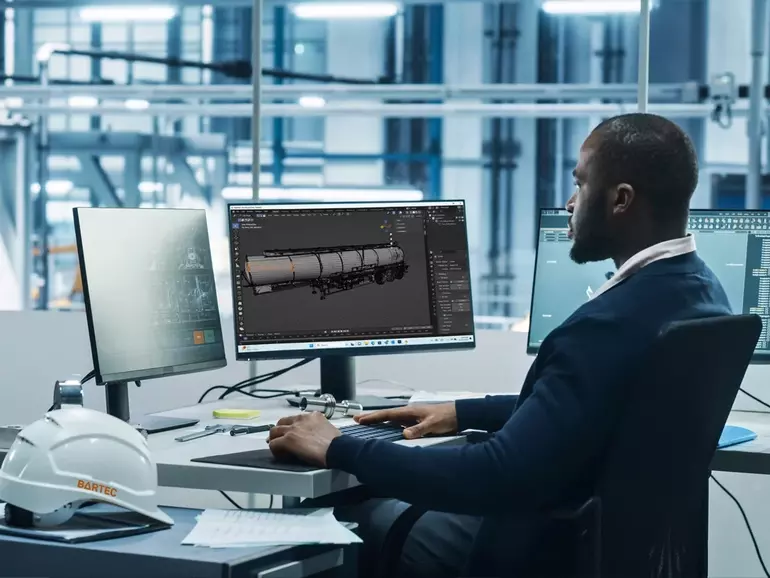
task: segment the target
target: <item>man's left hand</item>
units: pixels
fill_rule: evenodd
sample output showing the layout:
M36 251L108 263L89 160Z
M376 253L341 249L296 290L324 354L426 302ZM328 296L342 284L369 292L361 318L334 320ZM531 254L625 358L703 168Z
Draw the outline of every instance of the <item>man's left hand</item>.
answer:
M326 467L326 455L331 442L342 433L319 412L312 412L283 418L277 422L276 427L270 430L268 441L271 452L278 458L289 456L294 456L312 465Z

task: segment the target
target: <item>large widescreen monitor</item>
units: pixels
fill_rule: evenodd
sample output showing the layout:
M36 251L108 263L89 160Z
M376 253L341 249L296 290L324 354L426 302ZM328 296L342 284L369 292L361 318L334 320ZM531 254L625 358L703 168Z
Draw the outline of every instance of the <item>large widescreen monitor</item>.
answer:
M770 315L770 211L703 210L691 210L687 229L695 236L697 252L722 282L735 313L756 313L762 317L765 327L756 348L754 361L770 361L770 343L767 337L767 322ZM541 209L530 316L528 352L535 353L546 336L565 320L615 273L615 265L610 261L577 265L569 256L572 241L568 236L569 213L562 209Z
M233 204L229 206L237 359L321 357L321 389L349 399L354 395L352 356L469 348L475 345L465 206L463 200L382 203L256 204Z

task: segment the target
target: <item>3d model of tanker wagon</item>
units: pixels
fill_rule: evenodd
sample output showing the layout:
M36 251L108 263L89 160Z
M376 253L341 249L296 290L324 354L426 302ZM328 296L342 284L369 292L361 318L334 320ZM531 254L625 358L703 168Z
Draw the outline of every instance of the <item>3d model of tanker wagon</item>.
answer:
M247 256L242 276L255 295L259 295L301 287L309 287L323 299L332 294L353 289L360 286L375 283L380 285L404 278L407 268L403 249L396 244L374 244L370 245L344 246L286 250L265 250L261 256Z

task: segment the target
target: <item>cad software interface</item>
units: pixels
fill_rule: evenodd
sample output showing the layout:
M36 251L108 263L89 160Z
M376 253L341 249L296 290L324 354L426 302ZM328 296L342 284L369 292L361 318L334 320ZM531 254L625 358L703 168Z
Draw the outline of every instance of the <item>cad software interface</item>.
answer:
M205 214L198 210L142 209L97 209L78 209L79 231L87 288L100 374L114 381L131 378L137 375L154 376L173 374L189 368L204 369L225 359L225 355Z
M688 229L694 235L698 254L716 274L725 289L734 313L755 313L763 318L764 329L757 346L757 353L770 353L770 343L767 336L767 323L770 316L770 212L691 210ZM568 213L563 210L542 210L541 216L530 324L529 345L531 349L537 348L551 331L565 320L614 274L616 269L612 261L578 265L571 260L569 254L572 242L568 237Z
M229 208L234 281L237 343L239 354L287 350L379 346L414 346L473 341L473 321L465 215L463 202L451 202L390 204L350 203L316 205L234 205Z

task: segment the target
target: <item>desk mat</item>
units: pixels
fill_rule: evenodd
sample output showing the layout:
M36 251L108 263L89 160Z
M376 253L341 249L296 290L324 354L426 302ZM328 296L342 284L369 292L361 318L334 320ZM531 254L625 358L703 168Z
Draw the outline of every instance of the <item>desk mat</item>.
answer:
M204 463L261 469L266 469L287 471L294 472L305 472L316 471L322 469L315 466L311 466L297 460L277 460L269 449L263 449L229 454L224 454L193 459L190 461Z

